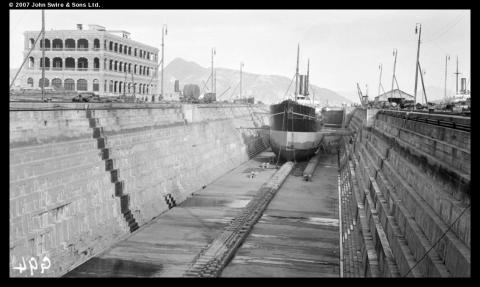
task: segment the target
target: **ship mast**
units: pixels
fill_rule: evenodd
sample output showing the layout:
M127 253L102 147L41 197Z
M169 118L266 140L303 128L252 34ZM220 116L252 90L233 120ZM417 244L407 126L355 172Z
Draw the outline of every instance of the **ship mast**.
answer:
M310 79L310 59L308 59L307 64L307 78L305 80L305 96L308 96L309 95L308 91L308 87L310 84L309 77Z
M297 52L297 63L296 67L295 82L295 102L297 101L298 89L298 84L299 68L299 45L298 43Z
M458 56L457 54L456 61L456 73L454 73L456 76L456 91L455 95L459 94L458 93L458 78L459 74L460 74L458 70Z

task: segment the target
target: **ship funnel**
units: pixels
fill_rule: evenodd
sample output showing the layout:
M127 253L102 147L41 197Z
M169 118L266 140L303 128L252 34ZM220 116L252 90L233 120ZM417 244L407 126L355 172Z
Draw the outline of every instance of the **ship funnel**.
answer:
M466 92L466 78L461 78L461 88L460 92L463 94L467 93Z

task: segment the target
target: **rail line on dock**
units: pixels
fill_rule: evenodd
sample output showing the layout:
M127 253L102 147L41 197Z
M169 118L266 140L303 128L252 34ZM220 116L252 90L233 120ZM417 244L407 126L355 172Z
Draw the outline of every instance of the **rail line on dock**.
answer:
M255 198L251 200L240 215L233 220L225 228L222 234L218 237L198 254L190 268L185 272L184 276L189 277L218 277L221 273L223 269L228 263L234 255L236 251L260 217L261 217L268 204L274 196L292 170L295 165L291 162L287 162L274 174L270 180L261 187L260 192Z

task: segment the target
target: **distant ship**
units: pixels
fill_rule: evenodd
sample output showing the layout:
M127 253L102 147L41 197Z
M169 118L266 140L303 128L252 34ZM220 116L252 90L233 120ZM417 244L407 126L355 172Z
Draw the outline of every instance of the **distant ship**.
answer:
M272 150L277 156L283 160L292 161L300 161L305 160L313 156L320 143L320 139L317 133L317 121L315 111L315 107L310 105L303 101L298 101L308 96L308 84L309 70L306 75L299 76L298 70L299 60L299 46L297 53L297 63L295 79L295 100L289 99L270 106L270 142Z

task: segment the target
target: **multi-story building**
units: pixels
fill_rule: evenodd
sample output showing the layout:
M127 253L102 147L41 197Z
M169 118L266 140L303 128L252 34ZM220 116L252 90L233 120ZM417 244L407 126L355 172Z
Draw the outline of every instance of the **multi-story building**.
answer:
M45 43L42 42L42 36L35 42L40 31L25 31L25 46L24 57L28 56L28 60L23 69L20 79L20 86L28 88L41 88L42 80L42 49L45 45L45 74L44 87L53 87L57 90L74 91L89 91L103 96L134 95L138 97L151 96L157 94L158 78L158 49L130 39L130 34L125 31L107 31L104 27L97 25L88 25L88 30L83 29L83 25L78 24L76 30L57 30L45 31ZM28 54L30 48L35 45L34 49Z

